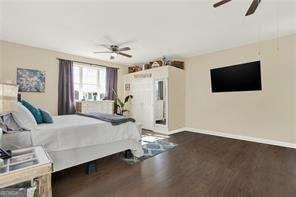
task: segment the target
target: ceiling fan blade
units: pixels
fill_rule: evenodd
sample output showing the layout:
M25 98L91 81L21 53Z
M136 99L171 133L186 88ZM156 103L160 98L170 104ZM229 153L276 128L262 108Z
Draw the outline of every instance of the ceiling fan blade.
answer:
M125 53L119 52L118 52L118 54L123 56L131 58L133 56Z
M127 51L132 49L129 47L124 47L117 50L120 51Z
M123 42L116 44L119 46L126 45L127 44L134 43L136 41L134 40L130 40L128 41Z
M104 53L114 53L110 51L106 51L104 52L94 52L95 54Z
M244 15L246 16L253 15L251 14L255 13L256 9L257 9L259 4L260 4L261 0L253 0L246 14Z
M105 47L106 48L110 50L111 50L110 46L106 44L97 44L99 45L95 45L98 46Z
M104 40L109 44L107 45L112 45L116 44L112 38L110 36L106 35L102 37L104 38L102 39L106 39Z
M227 3L231 1L232 0L224 0L220 1L214 4L213 7L216 8Z

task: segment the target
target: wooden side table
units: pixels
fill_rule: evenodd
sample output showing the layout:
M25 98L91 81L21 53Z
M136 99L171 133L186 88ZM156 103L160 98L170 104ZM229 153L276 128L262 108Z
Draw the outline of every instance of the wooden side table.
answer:
M12 151L12 158L4 161L4 166L0 167L0 188L6 187L27 181L33 180L37 183L37 187L35 192L35 196L40 197L51 197L52 195L51 182L52 164L47 154L42 147L38 146L39 147L34 147Z

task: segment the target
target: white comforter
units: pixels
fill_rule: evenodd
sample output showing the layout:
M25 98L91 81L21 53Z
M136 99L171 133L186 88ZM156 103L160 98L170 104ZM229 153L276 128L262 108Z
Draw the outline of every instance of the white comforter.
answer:
M94 145L112 143L117 141L128 140L133 140L140 141L141 137L139 125L138 127L137 124L130 122L114 126L113 127L110 123L91 118L81 116L77 115L67 115L65 116L59 116L53 117L55 123L51 124L46 124L38 125L36 129L32 130L32 140L34 145L42 145L46 150L51 151L59 151L90 146Z

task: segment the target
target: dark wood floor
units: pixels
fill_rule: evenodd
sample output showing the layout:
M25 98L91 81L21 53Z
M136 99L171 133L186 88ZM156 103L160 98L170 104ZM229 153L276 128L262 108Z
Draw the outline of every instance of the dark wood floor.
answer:
M224 138L186 132L182 132L172 136L169 140L179 144L176 148L134 165L128 164L118 158L118 156L112 156L98 160L98 172L92 175L86 175L84 166L79 166L53 175L53 197L66 197L71 196L75 197L114 196L140 197L149 196L163 197L167 196L171 197L173 196L184 197L189 196L200 197L209 196L214 197L218 196L233 197L296 197L296 150L261 144Z

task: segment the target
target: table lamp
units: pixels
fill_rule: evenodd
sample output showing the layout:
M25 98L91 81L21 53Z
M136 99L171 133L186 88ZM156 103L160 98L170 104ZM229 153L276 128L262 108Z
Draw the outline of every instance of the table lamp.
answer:
M16 111L17 103L17 97L18 89L17 85L9 84L1 84L0 82L0 115L3 114L9 113L15 111ZM11 157L11 153L5 150L1 147L2 143L2 131L0 127L0 158L3 159Z
M17 103L17 99L18 87L17 85L9 84L1 84L0 82L0 114L2 114L12 112L16 110Z

